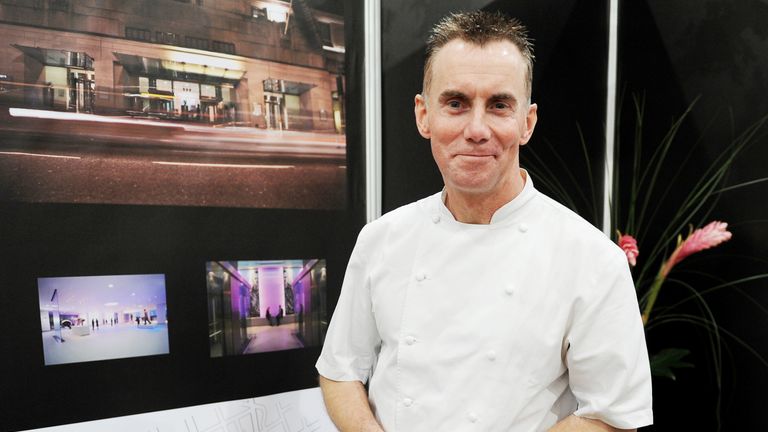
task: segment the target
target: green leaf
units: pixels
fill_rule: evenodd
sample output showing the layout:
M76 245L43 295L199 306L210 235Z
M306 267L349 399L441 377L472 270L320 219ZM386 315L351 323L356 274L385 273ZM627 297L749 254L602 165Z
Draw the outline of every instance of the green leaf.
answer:
M691 353L688 349L674 348L668 348L663 350L652 356L650 360L651 372L653 376L660 376L676 380L676 377L672 369L687 368L691 368L695 366L691 363L686 362L681 359Z

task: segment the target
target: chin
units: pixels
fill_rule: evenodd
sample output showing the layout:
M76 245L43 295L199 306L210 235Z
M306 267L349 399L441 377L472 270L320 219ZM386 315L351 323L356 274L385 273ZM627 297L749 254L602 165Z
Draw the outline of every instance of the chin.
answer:
M456 191L468 194L484 194L489 192L493 190L493 187L487 183L483 182L473 182L451 182L448 187Z

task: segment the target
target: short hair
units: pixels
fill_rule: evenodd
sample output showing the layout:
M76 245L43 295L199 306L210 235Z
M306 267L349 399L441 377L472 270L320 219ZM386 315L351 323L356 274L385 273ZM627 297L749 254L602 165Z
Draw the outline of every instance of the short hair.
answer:
M454 40L459 39L482 47L486 43L498 41L508 41L514 44L519 50L527 65L525 86L530 99L533 74L533 62L535 58L533 51L533 42L528 36L528 30L518 19L510 17L500 12L472 11L470 12L454 12L440 20L432 29L427 40L426 55L423 83L423 93L427 91L431 83L432 67L435 56L443 46Z

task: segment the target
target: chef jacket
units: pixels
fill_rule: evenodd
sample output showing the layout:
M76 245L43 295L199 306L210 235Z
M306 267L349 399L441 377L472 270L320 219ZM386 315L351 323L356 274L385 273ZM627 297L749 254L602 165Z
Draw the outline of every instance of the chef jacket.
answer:
M566 208L537 191L528 175L522 192L496 212L487 226L456 222L439 193L393 211L363 227L350 259L340 295L316 368L322 376L332 380L368 382L368 399L375 415L386 431L544 431L570 414L597 419L618 428L638 428L652 423L650 368L638 304L626 257L604 234Z

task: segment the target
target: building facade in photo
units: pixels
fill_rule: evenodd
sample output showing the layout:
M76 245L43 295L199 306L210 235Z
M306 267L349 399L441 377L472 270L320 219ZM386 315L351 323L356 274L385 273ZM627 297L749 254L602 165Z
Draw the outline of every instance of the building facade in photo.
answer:
M344 133L344 25L342 17L310 8L306 0L283 1L233 0L144 0L127 2L108 0L0 0L0 104L106 115L149 117L178 121L258 127L276 130L302 130Z

